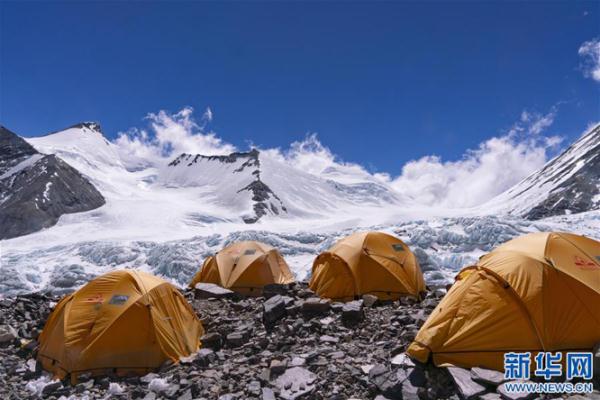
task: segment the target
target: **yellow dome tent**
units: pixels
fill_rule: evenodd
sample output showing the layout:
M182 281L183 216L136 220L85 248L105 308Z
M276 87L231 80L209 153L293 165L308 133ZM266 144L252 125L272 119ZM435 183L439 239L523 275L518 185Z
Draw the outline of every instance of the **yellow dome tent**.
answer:
M309 285L319 296L339 300L350 300L358 296L366 294L372 294L383 300L397 299L402 296L412 296L418 298L426 289L422 273L417 260L406 244L396 237L380 232L363 232L353 234L338 241L327 251L322 253L315 259L312 269L312 277Z
M600 342L600 242L581 236L565 233L534 233L514 239L498 247L490 253L481 257L477 265L464 268L457 276L456 281L422 327L407 351L409 355L424 363L432 356L435 364L439 366L454 365L465 367L481 366L502 371L504 352L575 351L591 351L595 343Z
M198 350L201 336L204 332L201 323L181 293L171 284L155 276L136 270L119 270L97 277L74 293L63 298L51 313L39 338L38 359L44 368L62 380L69 373L74 384L77 380L77 376L87 372L93 375L115 374L119 375L144 374L158 367L167 360L175 361Z
M189 286L193 287L198 283L213 283L246 295L261 295L263 287L268 284L286 284L294 282L294 277L285 261L279 252L271 246L255 241L242 241L230 245L224 248L215 255L207 258L200 269L192 279Z

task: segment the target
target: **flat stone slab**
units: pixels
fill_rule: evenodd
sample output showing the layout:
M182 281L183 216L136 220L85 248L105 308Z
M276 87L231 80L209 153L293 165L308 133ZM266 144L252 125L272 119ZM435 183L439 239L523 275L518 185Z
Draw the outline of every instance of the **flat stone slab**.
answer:
M466 369L457 367L448 367L447 369L451 376L462 398L466 399L470 399L475 397L486 392L486 388L480 384L472 380L470 371Z
M195 296L198 298L223 298L235 296L235 292L215 284L209 283L199 283L195 285Z
M279 389L279 397L286 400L294 400L299 398L314 391L316 387L315 383L317 378L317 375L302 367L294 367L288 369L274 381L273 385Z
M395 356L391 359L391 364L399 366L403 368L410 368L415 367L415 363L404 353L400 353Z
M496 386L501 384L506 381L503 373L494 370L483 368L477 367L471 368L471 376L472 380L485 385Z

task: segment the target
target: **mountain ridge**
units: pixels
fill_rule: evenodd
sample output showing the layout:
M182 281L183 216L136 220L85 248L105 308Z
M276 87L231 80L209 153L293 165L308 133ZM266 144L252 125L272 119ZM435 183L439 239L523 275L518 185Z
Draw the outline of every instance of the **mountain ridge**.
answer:
M0 227L0 240L25 235L55 225L60 217L65 214L91 210L101 206L106 202L100 192L75 169L54 154L43 155L32 146L13 132L0 125Z
M589 129L578 139L557 156L549 161L540 169L534 172L520 182L480 207L495 212L502 212L533 220L553 216L590 211L600 209L600 122Z

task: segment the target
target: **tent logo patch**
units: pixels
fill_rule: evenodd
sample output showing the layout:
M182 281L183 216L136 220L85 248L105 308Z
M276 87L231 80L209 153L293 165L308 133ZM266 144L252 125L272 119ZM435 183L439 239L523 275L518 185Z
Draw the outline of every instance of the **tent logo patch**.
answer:
M125 295L115 295L110 299L109 304L114 305L123 305L128 300L129 296Z
M83 301L83 302L90 303L102 303L104 300L103 296L100 294L94 294L96 295L91 295L84 300Z
M404 247L400 244L392 244L392 249L393 247L394 251L398 252L400 251L404 251Z
M242 254L246 256L247 255L253 255L257 252L256 251L255 249L248 249Z
M591 261L589 261L578 256L574 256L574 261L575 265L579 267L579 269L586 270L591 270L600 269L600 265L599 267L595 262ZM598 259L598 255L596 258Z

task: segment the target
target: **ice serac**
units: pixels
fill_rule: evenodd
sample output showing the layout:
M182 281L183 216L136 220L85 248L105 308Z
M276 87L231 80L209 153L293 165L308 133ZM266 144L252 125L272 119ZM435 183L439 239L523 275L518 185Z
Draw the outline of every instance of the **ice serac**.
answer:
M597 124L584 133L582 137L570 146L561 154L547 163L543 168L537 171L510 189L483 206L486 210L495 212L499 211L533 220L541 219L545 217L586 212L600 209L600 124Z
M211 195L209 199L239 215L247 223L254 223L266 216L293 217L312 217L341 210L346 210L350 207L383 206L401 203L399 195L382 183L371 181L340 182L327 177L308 173L299 169L268 153L254 149L248 152L236 152L228 155L210 156L195 154L182 154L169 163L159 174L159 183L171 187L203 187Z
M75 169L55 155L45 155L40 153L23 139L4 127L0 126L0 239L6 239L31 233L56 224L60 216L64 214L91 210L105 204L104 198L92 184Z

